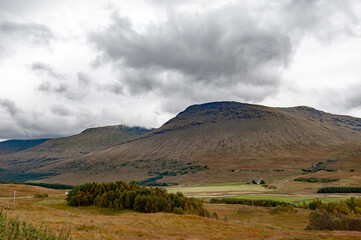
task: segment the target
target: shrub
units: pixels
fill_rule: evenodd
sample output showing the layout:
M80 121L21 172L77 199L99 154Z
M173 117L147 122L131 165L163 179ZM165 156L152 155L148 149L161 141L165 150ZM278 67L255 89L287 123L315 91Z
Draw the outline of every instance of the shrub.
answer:
M270 213L273 214L277 214L289 212L290 213L296 213L297 211L294 206L288 205L279 205L275 207L271 209L270 208Z
M44 198L48 197L48 194L46 193L37 193L39 194L34 194L34 198Z
M217 221L219 219L218 214L215 212L212 213L212 218L216 219Z
M306 230L338 230L357 231L361 231L361 218L355 217L343 216L335 217L337 216L332 216L328 213L323 211L316 210L310 214L310 221L307 227L306 226Z

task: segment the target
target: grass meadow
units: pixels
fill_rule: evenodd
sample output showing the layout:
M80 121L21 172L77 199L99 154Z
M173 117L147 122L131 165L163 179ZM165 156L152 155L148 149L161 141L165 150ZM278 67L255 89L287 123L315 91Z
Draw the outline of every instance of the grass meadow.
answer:
M308 222L308 216L311 211L306 209L297 209L291 212L273 212L271 208L221 204L211 204L205 203L205 207L211 214L215 212L219 219L207 218L191 215L180 215L165 213L153 213L145 214L127 210L117 211L104 208L97 208L93 206L83 207L72 207L67 205L65 200L65 191L41 189L33 186L23 186L22 190L25 196L28 190L28 198L20 198L14 203L12 199L0 199L0 209L10 218L17 218L37 227L46 227L56 234L70 230L72 239L218 239L328 239L361 239L361 232L327 231L308 231L304 230ZM32 197L37 191L49 193L48 198L36 198ZM2 195L11 194L11 186L0 185L0 189L8 189ZM220 190L221 185L203 187L215 189ZM240 189L238 185L230 185L224 187L236 187ZM200 194L193 190L193 194ZM250 191L246 187L244 191ZM192 188L202 188L202 186Z

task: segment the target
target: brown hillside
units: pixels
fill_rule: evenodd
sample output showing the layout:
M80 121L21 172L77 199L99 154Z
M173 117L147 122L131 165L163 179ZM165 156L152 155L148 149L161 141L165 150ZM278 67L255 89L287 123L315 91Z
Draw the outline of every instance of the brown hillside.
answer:
M271 176L279 169L286 174L295 174L302 168L306 168L317 162L340 156L346 151L352 150L361 144L361 120L357 118L329 114L306 107L284 108L276 108L232 102L217 102L191 106L166 123L160 128L117 146L83 157L68 160L45 166L37 171L63 173L59 176L53 177L51 181L60 181L69 183L89 181L131 180L141 180L156 176L167 171L173 173L164 177L161 181L184 183L196 182L236 181L254 176ZM240 171L231 171L233 168Z

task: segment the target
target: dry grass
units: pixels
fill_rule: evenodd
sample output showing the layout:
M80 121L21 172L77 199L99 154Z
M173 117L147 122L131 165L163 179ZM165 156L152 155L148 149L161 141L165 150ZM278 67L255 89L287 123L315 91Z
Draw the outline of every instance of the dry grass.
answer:
M64 191L55 190L36 186L32 186L16 184L0 184L0 197L3 198L13 198L14 194L14 191L16 191L16 197L32 196L35 194L39 193L56 194L60 194L64 192Z
M129 212L116 213L106 209L100 209L93 207L69 207L64 200L64 191L50 190L49 197L45 199L24 198L18 200L16 204L6 200L0 200L0 206L8 216L17 216L36 226L45 225L55 232L59 232L63 228L67 229L71 228L72 236L81 239L296 239L361 239L361 233L355 232L311 232L303 230L308 221L308 210L299 209L297 213L289 213L271 214L269 209L260 207L255 208L236 205L205 205L210 212L217 212L219 220L211 219L188 215L184 216L164 213L148 214ZM33 193L33 186L23 186L24 191L29 187L28 193ZM223 221L226 215L228 222Z

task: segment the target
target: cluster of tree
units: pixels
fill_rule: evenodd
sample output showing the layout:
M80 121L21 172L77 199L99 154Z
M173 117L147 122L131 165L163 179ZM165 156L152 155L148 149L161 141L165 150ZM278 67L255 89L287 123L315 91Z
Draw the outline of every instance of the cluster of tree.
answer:
M310 214L310 222L306 229L319 230L342 230L357 231L361 231L361 199L352 197L344 201L336 202L324 203L319 200L314 200L308 204L308 209L317 210Z
M136 184L134 181L129 184L119 181L121 182L107 183L87 183L83 185L76 186L68 193L67 198L68 205L73 206L83 206L94 205L100 207L110 208L115 210L130 209L140 212L150 213L159 212L171 212L179 214L183 214L185 213L209 217L209 213L204 207L202 201L191 198L186 198L183 194L179 192L175 194L166 192L166 190L157 187L153 188L149 188Z
M292 205L290 203L272 200L264 199L265 200L259 199L260 200L243 199L227 198L215 199L217 198L212 198L210 202L211 203L216 203L235 204L245 205L254 206L273 207L282 205L284 206L288 205Z
M312 178L314 177L305 178L299 177L301 178L297 178L293 180L296 181L306 182L315 183L327 183L337 181L340 179L321 178L323 179Z
M323 187L325 188L321 188L316 192L319 193L361 193L361 187Z

